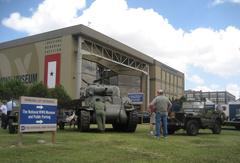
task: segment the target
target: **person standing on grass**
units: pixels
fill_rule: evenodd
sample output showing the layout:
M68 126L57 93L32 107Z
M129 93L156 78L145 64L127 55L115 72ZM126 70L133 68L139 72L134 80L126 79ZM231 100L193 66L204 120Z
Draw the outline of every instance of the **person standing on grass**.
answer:
M105 115L106 107L104 103L99 99L101 98L96 98L94 105L95 110L96 114L96 121L98 125L98 130L99 128L100 132L104 132L105 130Z
M16 107L16 103L12 100L8 101L6 105L7 105L7 115L9 116L13 108Z
M154 112L152 112L150 116L150 135L154 136L156 133L154 127L155 129L156 119L156 113Z
M3 101L3 103L0 108L1 112L2 112L1 121L1 127L4 129L8 128L7 127L8 122L6 121L8 120L7 115L7 110L6 101Z
M150 105L155 106L156 108L156 125L155 129L156 131L156 135L154 135L158 138L160 138L160 126L164 127L163 128L163 136L166 138L168 134L167 124L167 120L168 112L170 109L172 105L172 104L169 99L165 96L163 94L163 89L162 91L161 89L157 91L157 95L153 100Z
M149 107L148 111L150 114L150 133L148 134L153 135L155 135L154 126L155 128L155 115L156 115L155 111L155 107L153 105L149 105Z

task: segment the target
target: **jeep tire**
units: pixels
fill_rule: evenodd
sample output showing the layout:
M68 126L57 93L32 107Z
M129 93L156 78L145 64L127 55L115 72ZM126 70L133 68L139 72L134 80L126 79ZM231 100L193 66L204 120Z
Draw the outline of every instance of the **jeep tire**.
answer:
M17 133L17 129L16 126L13 125L13 120L11 119L10 118L9 123L8 129L10 134L12 134Z
M215 134L220 134L221 132L221 123L218 119L214 124L212 129L212 133Z
M186 125L186 129L187 135L194 136L196 136L198 133L199 129L199 125L197 120L189 120Z
M60 130L64 130L65 124L65 123L61 121L60 123L59 121L59 128Z

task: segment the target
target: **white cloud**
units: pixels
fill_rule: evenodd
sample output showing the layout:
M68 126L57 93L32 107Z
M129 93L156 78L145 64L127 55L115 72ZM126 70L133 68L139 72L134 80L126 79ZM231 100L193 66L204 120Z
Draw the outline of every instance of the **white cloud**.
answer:
M197 86L191 90L206 92L210 91L214 91L214 89L211 89L211 88L207 86L201 85L202 86Z
M200 85L204 84L204 80L200 77L197 75L193 75L189 77L188 80L199 85Z
M231 83L232 84L228 84L226 87L226 90L236 96L236 98L240 98L240 85L235 84Z
M224 3L226 0L214 0L213 3L213 5L216 5Z
M181 71L185 72L189 66L195 66L209 73L216 74L223 77L228 77L232 75L240 75L240 71L239 67L240 61L240 29L232 26L217 31L210 28L198 28L188 32L181 29L176 29L169 23L167 19L152 9L134 8L129 8L126 0L96 0L86 9L86 0L44 0L33 13L31 17L26 17L17 12L11 14L9 17L2 20L2 24L18 31L27 32L29 35L77 24L83 24L88 25L92 28L118 40L134 48L147 54L164 63ZM200 85L204 84L204 80L195 76L193 79ZM230 0L233 2L238 3L240 0ZM219 0L215 2L226 2L223 0ZM206 89L212 89L207 87L201 86Z
M217 5L225 3L231 3L240 4L240 0L213 0L213 5Z
M75 23L74 22L75 18L78 17L77 12L85 7L85 0L60 0L62 1L56 0L46 0L41 3L31 17L25 17L20 14L21 13L16 12L12 13L9 18L6 18L2 20L2 24L10 28L30 34L30 35L55 29L68 26Z

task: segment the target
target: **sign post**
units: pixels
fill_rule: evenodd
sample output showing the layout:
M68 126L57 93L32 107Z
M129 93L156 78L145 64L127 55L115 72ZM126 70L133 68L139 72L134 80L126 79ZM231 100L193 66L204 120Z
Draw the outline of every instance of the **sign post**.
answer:
M42 132L51 131L52 133L52 143L55 143L55 135L57 128L57 119L56 115L57 105L57 99L44 98L28 97L22 96L20 99L20 105L21 103L19 118L19 136L20 142L19 142L21 145L21 135L22 133L31 132Z

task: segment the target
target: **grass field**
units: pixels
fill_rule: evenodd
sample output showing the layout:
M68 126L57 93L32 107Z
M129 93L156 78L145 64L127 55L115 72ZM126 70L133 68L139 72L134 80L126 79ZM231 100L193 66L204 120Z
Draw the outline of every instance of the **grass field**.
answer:
M210 130L200 130L200 134L197 136L186 136L183 130L178 131L175 135L169 136L167 140L162 139L158 140L148 135L148 125L139 125L135 133L121 133L115 132L110 129L105 132L107 133L97 133L94 129L88 133L82 133L69 128L63 131L58 131L56 135L56 144L51 144L51 133L36 133L32 134L28 133L23 135L23 146L17 146L17 135L8 134L7 130L0 129L0 163L16 162L29 163L42 163L47 162L51 163L58 162L70 163L75 162L156 162L162 162L166 163L170 162L177 163L197 162L208 163L236 163L240 162L240 132L235 130L222 130L221 135L213 135Z

